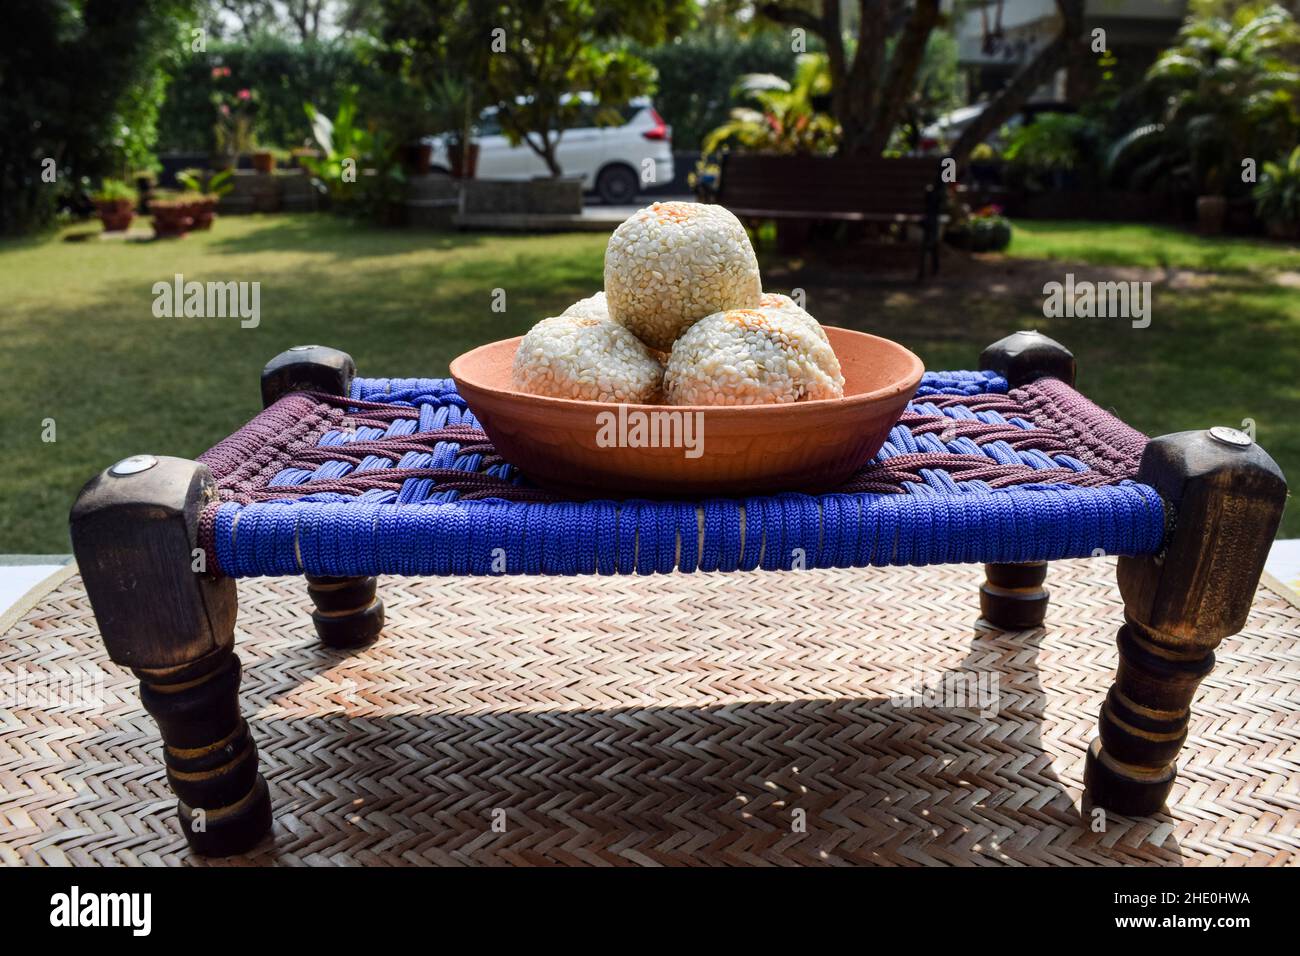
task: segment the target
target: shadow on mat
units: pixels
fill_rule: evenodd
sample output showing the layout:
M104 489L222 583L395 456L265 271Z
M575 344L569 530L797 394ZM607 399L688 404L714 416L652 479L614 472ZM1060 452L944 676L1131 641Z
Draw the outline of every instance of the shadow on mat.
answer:
M1167 813L1151 820L1111 819L1107 833L1091 833L1041 745L1045 697L1038 678L1037 655L1045 630L1009 633L976 627L961 669L918 675L922 687L881 688L890 696L732 703L721 705L538 710L537 701L486 700L479 713L298 717L252 722L277 813L274 835L246 860L267 863L284 856L362 863L460 862L489 863L832 864L1179 864L1182 852L1171 834L1157 847L1146 837L1171 823ZM981 716L987 698L970 707L927 706L926 688L955 683L950 674L967 683L978 674L995 690L994 714ZM282 687L254 678L243 693L246 714L295 687L293 676L274 671ZM322 670L347 656L321 649ZM291 723L290 740L273 725Z

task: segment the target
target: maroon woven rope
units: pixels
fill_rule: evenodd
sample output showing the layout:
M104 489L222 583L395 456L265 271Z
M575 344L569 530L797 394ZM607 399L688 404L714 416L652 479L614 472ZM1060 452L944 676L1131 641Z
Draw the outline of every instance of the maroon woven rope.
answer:
M460 454L481 454L483 469L503 462L483 430L462 424L404 435L321 446L318 441L328 431L366 427L387 428L398 419L419 419L419 408L315 393L296 393L284 397L201 457L216 477L221 500L245 504L292 499L325 491L355 496L374 489L399 492L406 480L430 479L439 490L456 490L462 499L500 498L515 501L561 501L562 497L483 472L443 468L373 468L297 485L271 485L274 476L288 467L314 471L323 463L340 460L356 466L372 456L396 462L409 453L431 453L439 443L456 443ZM943 470L956 482L979 480L996 489L1031 483L1066 483L1090 488L1135 476L1146 438L1057 380L1046 379L1006 394L930 397L923 403L942 409L956 406L1030 420L1032 428L907 411L899 421L914 434L936 434L944 443L963 436L980 445L1000 441L1017 451L1035 450L1047 455L1070 454L1091 468L1083 473L1066 467L1034 468L967 454L922 452L903 454L864 467L837 491L851 493L905 494L905 483L924 483L924 470ZM212 509L206 510L202 527L210 529Z
M201 455L197 460L207 465L215 477L223 500L235 500L238 495L264 488L274 476L290 464L298 454L310 451L327 431L340 427L344 419L343 412L302 393L294 393L284 397L260 413L236 432Z
M1135 478L1148 438L1143 434L1094 404L1068 385L1056 379L1045 378L1009 392L1009 398L1021 405L1023 417L1033 422L1039 429L1055 434L1069 449L1069 453L1113 481Z

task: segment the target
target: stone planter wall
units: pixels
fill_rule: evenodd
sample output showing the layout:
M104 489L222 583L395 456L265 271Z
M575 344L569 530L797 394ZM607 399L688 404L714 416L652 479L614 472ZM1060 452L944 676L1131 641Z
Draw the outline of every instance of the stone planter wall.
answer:
M292 211L315 211L319 206L319 198L309 176L300 170L286 170L268 174L247 170L236 170L231 181L233 189L222 198L219 209L222 213L234 213Z
M546 178L519 181L476 179L459 181L461 192L460 213L468 215L485 214L580 215L582 211L582 182L579 177L558 179Z
M405 213L406 224L416 227L450 229L453 223L452 218L458 209L460 193L459 181L444 174L427 174L409 177Z

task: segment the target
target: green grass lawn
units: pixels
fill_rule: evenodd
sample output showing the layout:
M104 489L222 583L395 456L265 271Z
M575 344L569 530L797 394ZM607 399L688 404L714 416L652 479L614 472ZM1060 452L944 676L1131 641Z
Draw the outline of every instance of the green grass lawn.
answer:
M1300 255L1295 246L1262 240L1235 238L1209 238L1160 226L1138 224L1064 221L1017 221L1014 226L1013 239L1008 255L1019 258L1056 259L1099 265L1124 266L1141 266L1237 273L1300 269Z
M194 457L259 410L258 373L266 360L288 346L312 341L346 348L368 375L445 375L449 360L469 347L525 331L532 323L601 288L604 235L503 236L378 230L317 214L222 218L212 232L170 242L61 241L85 225L45 239L0 243L0 372L10 384L0 402L0 448L10 465L0 472L0 552L68 552L66 512L82 482L116 459L144 451ZM1034 222L1018 230L1011 254L1030 258L1063 257L1080 263L1164 265L1224 271L1205 288L1159 290L1151 328L1139 331L1104 320L1042 320L1040 293L1001 289L1002 266L996 263L924 287L782 273L781 283L806 285L811 309L825 321L888 334L916 350L931 368L971 367L982 346L1014 328L1035 326L1069 344L1079 356L1083 390L1150 434L1253 418L1261 441L1294 477L1300 467L1300 292L1275 281L1278 270L1300 268L1295 247L1199 239L1148 227ZM188 280L256 280L261 282L261 325L245 330L236 319L154 318L152 287L180 272ZM496 289L505 290L505 311L493 310ZM1286 530L1300 535L1300 516L1290 514ZM54 422L56 441L42 441L48 419Z

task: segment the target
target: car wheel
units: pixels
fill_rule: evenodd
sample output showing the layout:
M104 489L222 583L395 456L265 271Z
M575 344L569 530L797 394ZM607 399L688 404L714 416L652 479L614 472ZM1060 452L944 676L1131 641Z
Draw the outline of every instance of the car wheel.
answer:
M636 173L627 166L609 166L599 173L597 181L597 192L603 202L607 204L616 205L632 203L638 193L639 183Z

